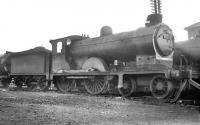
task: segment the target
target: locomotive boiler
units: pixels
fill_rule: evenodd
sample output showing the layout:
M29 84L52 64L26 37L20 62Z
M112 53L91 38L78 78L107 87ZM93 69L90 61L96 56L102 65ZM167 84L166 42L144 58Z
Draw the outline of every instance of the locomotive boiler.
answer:
M194 67L198 67L200 59L200 54L199 56L200 50L200 46L199 41L200 43L200 37L196 37L196 38L190 40L178 42L176 44L176 53L174 55L174 60L175 64L177 64L179 60L178 59L177 57L181 54L183 54L186 58L187 56L187 62L193 66Z
M102 59L106 62L107 65L113 63L114 60L118 60L122 62L134 61L138 55L150 55L148 56L156 55L158 59L159 58L171 58L173 53L174 45L173 35L171 30L168 26L164 24L159 24L161 25L156 26L141 28L135 31L127 32L116 34L112 34L112 30L110 27L106 26L101 29L101 36L96 38L88 38L84 40L78 41L74 41L67 47L66 48L66 52L68 56L74 59L77 69L80 69L82 65L85 61L87 59L90 57L98 57ZM101 70L103 69L98 69Z

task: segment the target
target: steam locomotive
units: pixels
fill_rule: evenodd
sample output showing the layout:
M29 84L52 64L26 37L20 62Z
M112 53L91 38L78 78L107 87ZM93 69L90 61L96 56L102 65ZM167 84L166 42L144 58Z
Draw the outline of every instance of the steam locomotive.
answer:
M140 28L134 31L126 32L115 34L112 33L112 29L108 26L103 26L100 32L100 37L92 38L84 36L75 35L53 40L49 40L52 46L52 52L42 47L38 47L25 51L14 53L10 53L9 58L9 73L12 83L15 83L19 87L26 85L29 89L33 89L38 86L43 90L47 89L52 81L59 90L64 93L72 91L76 88L83 85L87 92L94 95L109 91L116 88L122 96L129 96L133 93L140 92L151 92L153 96L159 99L165 99L173 96L175 100L178 94L183 88L186 79L189 79L190 75L190 69L181 70L173 67L173 58L175 45L174 40L174 36L171 29L166 24L151 22L145 26L147 27Z
M176 45L176 50L174 54L174 65L179 65L182 70L187 69L185 68L190 69L191 73L190 79L188 81L186 85L185 83L185 88L187 87L188 90L192 92L195 91L195 93L193 93L193 97L196 92L197 94L199 89L200 90L200 56L199 57L200 50L200 46L199 41L200 43L200 38L198 34L196 38L185 41L177 42Z
M196 42L187 42L175 45L173 32L168 25L162 23L162 18L160 6L160 0L152 0L153 9L155 12L147 17L147 22L145 26L134 31L113 34L111 27L105 26L101 28L99 37L91 38L87 36L74 35L58 39L50 40L52 47L52 51L48 50L43 47L38 47L28 50L20 52L8 52L0 57L0 81L4 84L9 80L9 86L13 84L20 88L26 87L31 90L39 87L41 90L45 90L49 88L50 84L54 83L58 90L64 93L73 91L78 88L84 87L87 92L93 95L104 93L116 89L121 95L126 97L138 92L151 93L156 99L169 99L173 102L177 101L183 91L189 83L197 88L200 88L199 83L200 79L199 57L198 53L199 49L194 48L192 46L196 46ZM189 49L184 46L188 44L192 45ZM189 66L188 63L194 64Z

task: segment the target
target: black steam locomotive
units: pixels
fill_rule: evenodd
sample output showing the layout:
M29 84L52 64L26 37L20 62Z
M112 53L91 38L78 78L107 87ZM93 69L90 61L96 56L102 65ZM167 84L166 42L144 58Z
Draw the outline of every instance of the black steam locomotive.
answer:
M8 67L8 75L11 79L11 83L21 87L25 85L30 89L33 89L38 86L42 90L47 89L52 81L59 91L64 92L69 92L83 85L87 92L94 95L103 93L110 90L117 89L122 96L127 96L137 92L151 92L153 96L159 99L172 99L172 101L176 101L185 87L185 86L191 78L191 73L192 69L182 65L182 61L174 67L175 62L173 58L175 50L174 36L171 29L166 25L162 23L162 16L160 13L160 0L154 0L153 3L155 6L155 13L148 16L146 26L133 31L116 34L112 34L112 29L108 26L103 27L100 32L100 37L90 38L87 36L83 36L75 35L53 40L49 40L52 46L52 52L42 47L38 47L25 51L14 53L8 53L7 63L1 63L4 67Z
M190 69L191 73L189 74L191 75L189 80L188 81L185 85L185 88L189 89L191 91L195 91L195 93L199 93L196 91L200 90L200 57L199 52L200 54L200 38L198 34L197 37L193 39L185 41L179 42L176 43L176 49L173 59L174 57L174 66L179 65L180 69L183 70Z
M173 68L174 42L174 37L171 29L167 25L160 23L156 25L152 25L129 32L125 32L117 34L112 34L112 30L110 27L106 26L101 29L100 37L92 38L75 35L49 41L52 45L52 52L42 47L38 47L25 51L14 53L10 53L9 58L9 74L13 81L18 87L22 87L24 84L28 86L28 88L32 89L38 86L43 90L49 87L50 82L53 82L61 92L69 92L81 85L84 86L88 93L93 94L98 94L117 88L119 92L122 96L128 96L136 92L151 92L154 97L161 99L167 98L172 95L175 91L179 91L181 88L184 80L189 78L189 70L181 70Z

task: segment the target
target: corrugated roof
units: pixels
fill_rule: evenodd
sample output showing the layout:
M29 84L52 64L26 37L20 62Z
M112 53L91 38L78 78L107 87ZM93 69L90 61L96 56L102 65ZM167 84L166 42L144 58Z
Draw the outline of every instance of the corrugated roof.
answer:
M200 27L200 22L198 22L196 23L191 25L183 29L187 30L198 27Z

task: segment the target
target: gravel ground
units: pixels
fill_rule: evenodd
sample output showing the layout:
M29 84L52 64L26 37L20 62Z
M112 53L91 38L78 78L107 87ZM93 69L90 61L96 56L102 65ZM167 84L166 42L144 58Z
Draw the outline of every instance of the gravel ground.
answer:
M3 89L0 89L0 125L111 125L175 125L200 125L200 113L196 107L182 107L178 105L163 103L161 102L153 104L149 101L150 102L139 100L141 101L136 101L136 99L124 99L120 97L114 97L92 96L85 94L64 94L53 92L34 92L12 91L7 91Z

